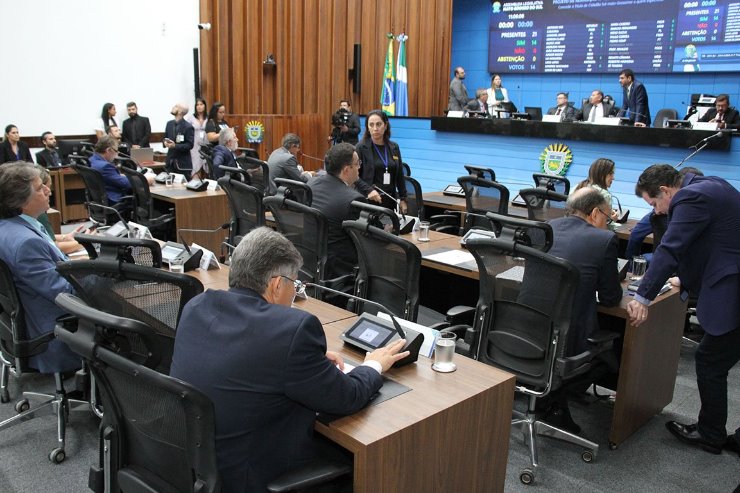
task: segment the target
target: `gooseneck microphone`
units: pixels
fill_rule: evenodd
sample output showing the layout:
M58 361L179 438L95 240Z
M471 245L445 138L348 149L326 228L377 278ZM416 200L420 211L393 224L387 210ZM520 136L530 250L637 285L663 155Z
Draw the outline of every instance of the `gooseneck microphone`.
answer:
M304 283L305 286L324 291L350 299L364 303L386 314L390 317L393 326L400 338L405 339L406 343L404 347L401 351L410 351L408 356L394 363L393 367L399 367L417 361L419 352L424 339L423 334L410 329L402 329L395 316L389 309L377 302L314 283Z
M719 131L703 139L696 144L688 148L695 150L682 159L675 167L676 169L680 168L683 164L701 151L708 145L711 140L722 137L725 132Z

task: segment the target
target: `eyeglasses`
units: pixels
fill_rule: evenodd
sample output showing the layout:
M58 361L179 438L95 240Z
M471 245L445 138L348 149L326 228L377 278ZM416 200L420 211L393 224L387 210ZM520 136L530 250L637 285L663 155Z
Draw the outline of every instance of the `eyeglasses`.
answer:
M598 211L603 214L606 218L606 224L608 225L612 224L613 221L610 215L605 212L599 208L597 208Z
M293 283L296 295L302 295L304 294L306 289L306 285L301 281L298 279L292 279L288 276L281 275L275 277L280 277L285 279Z

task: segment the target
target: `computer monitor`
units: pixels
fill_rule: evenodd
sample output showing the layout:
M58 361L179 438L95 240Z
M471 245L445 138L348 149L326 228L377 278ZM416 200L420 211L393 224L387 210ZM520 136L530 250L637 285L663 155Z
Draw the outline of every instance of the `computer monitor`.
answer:
M536 120L541 121L542 119L542 111L541 107L525 107L524 109L525 113L529 114L531 118L529 119L533 120Z
M85 148L90 149L94 146L91 142L74 140L59 140L57 143L61 162L64 164L69 164L69 156L76 153L77 155L84 154Z

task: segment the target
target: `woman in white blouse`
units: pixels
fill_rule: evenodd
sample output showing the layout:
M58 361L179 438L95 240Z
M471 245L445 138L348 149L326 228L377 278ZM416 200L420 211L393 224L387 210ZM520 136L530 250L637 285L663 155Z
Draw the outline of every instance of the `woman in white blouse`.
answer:
M489 112L492 116L504 118L510 117L508 113L499 113L496 111L501 109L500 103L509 101L507 89L502 86L502 80L499 74L494 74L491 80L491 88L487 89Z

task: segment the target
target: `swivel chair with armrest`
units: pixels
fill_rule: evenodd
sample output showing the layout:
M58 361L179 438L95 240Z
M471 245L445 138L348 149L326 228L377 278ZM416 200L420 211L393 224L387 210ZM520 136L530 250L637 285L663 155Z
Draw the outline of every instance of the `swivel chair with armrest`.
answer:
M217 181L226 194L231 211L231 227L229 231L228 244L236 246L247 233L252 230L265 224L265 212L262 200L264 195L258 188L235 179L230 176L224 176Z
M87 306L72 295L62 294L57 299L57 304L80 319L80 330L73 332L57 327L57 336L88 361L100 389L105 412L100 429L100 463L90 469L89 486L94 492L125 491L215 493L222 491L216 462L214 408L213 402L204 394L188 383L152 370L150 365L134 361L98 342L89 335L91 331L115 332L121 334L134 330L143 338L154 330L138 321L112 315ZM268 485L268 490L274 492L303 490L351 473L351 464L325 461L281 476Z
M518 195L525 201L529 220L546 221L565 216L567 196L553 191L540 188L521 189Z
M240 168L224 166L220 166L221 170L224 172L224 176L229 177L238 181L251 185L251 174L247 170Z
M74 235L74 239L84 247L90 260L98 259L111 260L158 268L162 268L162 257L160 244L155 240L135 238L121 238L102 235L89 235L78 233Z
M401 163L402 167L403 176L408 177L412 176L411 175L411 169L408 163L404 162Z
M472 176L463 176L458 178L458 182L465 192L466 206L466 213L464 233L474 227L490 230L491 226L485 215L490 212L506 215L508 213L509 195L509 190L503 185L497 182Z
M547 190L553 191L563 195L568 195L570 190L570 181L566 178L562 176L552 175L544 173L534 173L533 176L536 188L543 188Z
M256 188L264 195L271 193L272 187L270 180L270 175L269 168L266 162L256 158L244 155L241 155L236 158L238 165L249 172L251 177L251 184Z
M357 250L359 268L355 284L354 295L368 299L384 305L396 315L407 320L416 321L419 307L419 280L421 264L421 253L415 245L404 239L371 224L370 218L362 213L359 219L342 222L344 230L349 234ZM363 307L359 302L356 307L356 313L362 313ZM352 206L368 206L353 201Z
M408 211L407 209L407 214L411 216L418 217L420 221L426 220L426 216L421 185L417 180L408 176L404 176L404 181L407 193L406 200Z
M496 176L494 170L490 168L486 167L479 166L467 164L463 166L468 172L470 176L471 176L492 181L496 181Z
M567 385L571 379L581 378L590 371L598 355L609 350L617 334L598 331L588 339L589 349L579 354L566 355L572 306L579 279L579 272L573 265L538 249L522 245L509 238L474 238L466 244L477 261L480 278L480 294L476 315L476 324L466 336L470 344L470 354L480 361L515 374L517 381L516 390L528 398L528 406L525 412L514 411L512 425L522 428L525 441L529 442L531 466L520 471L520 480L527 485L533 481L538 463L537 435L552 437L585 447L581 459L590 463L598 453L598 445L577 435L560 429L546 422L538 420L535 411L536 401Z
M86 205L91 220L97 225L111 225L126 218L130 214L132 196L124 196L117 204L111 204L108 197L102 175L96 170L88 166L74 164L72 167L80 176L85 184Z
M145 176L140 172L126 168L122 168L121 171L128 179L131 185L133 198L133 207L132 220L148 228L157 239L167 240L169 236L175 236L172 234L168 235L168 230L174 227L174 223L175 218L174 209L169 209L168 213L156 213L154 206L154 201L151 194L149 184Z
M0 260L0 361L2 365L0 399L4 403L9 402L8 382L10 373L20 379L24 373L38 373L29 366L29 358L35 356L43 357L48 345L54 338L54 331L29 339L25 319L25 312L15 287L12 273L6 264ZM0 422L0 430L6 429L32 419L50 414L56 416L57 426L57 446L49 454L49 460L55 463L61 463L66 457L65 443L66 429L70 412L90 412L90 401L69 398L65 390L61 371L54 371L55 394L42 394L34 392L23 392L23 398L14 405L18 415ZM39 404L31 407L29 400L42 400Z
M158 335L162 348L161 352L162 356L157 370L168 374L172 355L176 330L184 306L190 299L204 291L202 283L197 279L189 275L173 273L155 268L108 260L79 260L57 264L57 271L71 283L78 295L90 306L114 315L139 320L152 327Z
M658 128L664 128L666 120L674 120L678 119L678 113L675 109L669 108L664 108L658 111L653 122L653 127Z
M304 182L283 178L275 178L274 180L275 186L279 188L284 187L284 195L288 198L306 205L310 207L312 205L313 195L312 189Z

